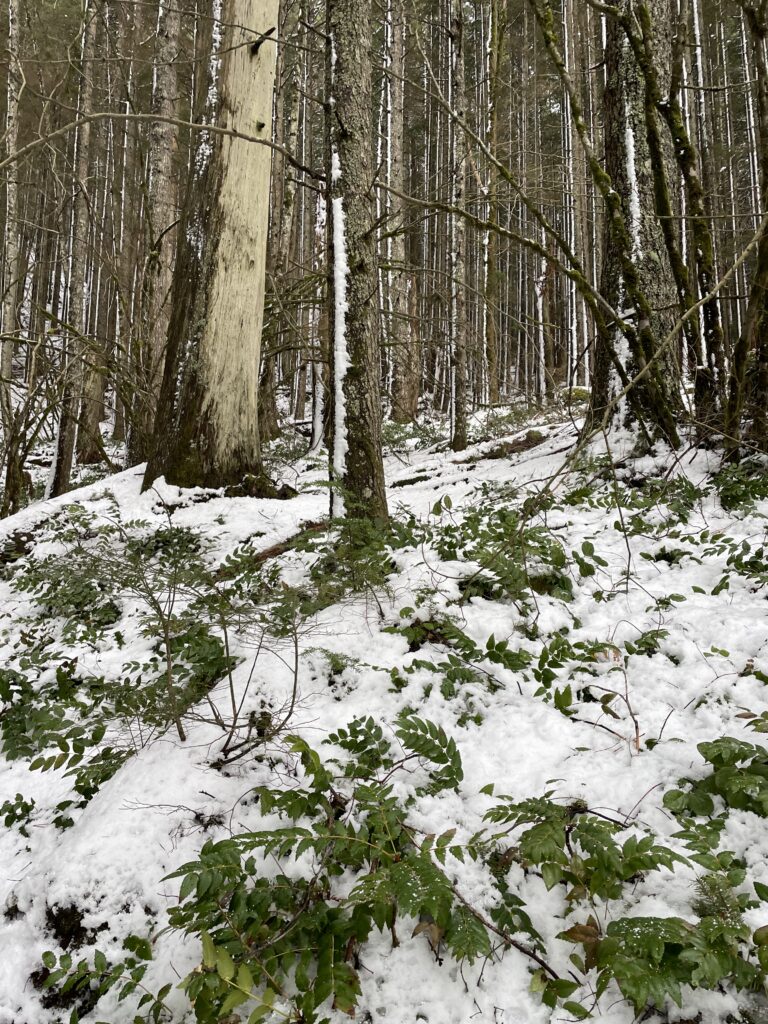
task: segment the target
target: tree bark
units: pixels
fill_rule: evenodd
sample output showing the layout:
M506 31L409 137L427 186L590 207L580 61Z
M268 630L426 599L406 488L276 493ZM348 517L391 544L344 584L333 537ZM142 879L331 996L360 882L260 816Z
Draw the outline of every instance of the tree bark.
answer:
M189 187L179 256L174 277L172 311L155 444L143 481L146 488L160 475L181 486L209 486L242 485L252 490L262 486L257 404L259 359L263 321L271 162L271 148L230 136L202 137ZM209 94L215 96L215 124L247 134L271 138L278 0L225 0L222 11L221 49L211 63L219 69Z
M18 415L14 405L13 382L13 363L17 322L17 303L20 260L18 202L18 167L10 167L6 180L6 193L3 279L3 290L1 308L2 339L0 343L0 422L2 426L6 460L5 484L1 514L6 515L16 511L20 506L23 494L23 480L20 462L20 444ZM7 155L13 154L18 147L19 120L19 105L21 92L19 0L9 0L8 10L9 26L7 49L9 57L4 146Z
M50 483L50 496L59 496L69 489L73 464L80 402L82 397L86 361L92 357L87 338L85 291L90 219L88 182L92 125L86 120L80 127L77 135L75 177L73 183L73 200L70 278L68 296L67 327L64 332L62 357L65 363L63 392L60 405L55 462ZM95 53L100 6L98 0L93 0L85 8L84 15L79 112L87 114L93 110L93 60Z
M402 197L405 191L405 106L406 46L406 0L392 0L391 45L391 95L389 184L392 190L390 194L390 231L394 233L391 238L390 300L388 334L393 368L391 414L394 423L407 423L415 421L418 411L419 356L416 321L408 319L413 311L409 303L409 294L413 288L407 263L406 240L407 207Z
M329 99L328 104L330 156L328 172L332 262L331 345L332 414L331 477L332 484L331 515L380 519L388 516L381 444L380 359L378 336L378 290L375 243L372 164L373 146L371 57L372 33L372 0L328 0L327 17Z
M656 212L653 169L645 118L645 91L640 68L617 20L608 20L605 62L607 79L604 98L605 180L599 179L607 206L601 293L629 327L628 331L616 325L613 343L607 351L605 338L598 336L590 422L601 422L626 381L642 371L644 375L633 387L627 401L615 406L627 427L644 432L648 441L661 436L675 447L679 442L677 424L682 413L680 374L675 345L659 348L675 322L678 300L661 225ZM669 0L648 0L659 79L668 85L671 72L671 28ZM624 0L623 10L631 7L630 0Z
M468 332L466 281L467 238L466 221L460 214L452 214L451 219L451 246L450 257L451 279L451 323L452 449L457 452L465 450L468 443L468 381L467 358ZM460 210L466 202L467 176L467 154L463 130L456 121L464 122L466 115L466 93L464 59L464 29L463 0L451 0L449 33L451 58L450 74L451 78L450 103L456 118L452 124L452 205Z
M129 437L128 462L134 466L148 458L162 381L171 309L170 303L178 233L179 203L178 130L172 123L154 122L149 133L147 227L146 251L141 288L139 329L136 335L133 354L135 397ZM179 87L177 63L181 46L181 12L177 0L160 0L158 7L152 111L165 118L179 116Z
M727 442L732 451L736 451L742 435L742 417L745 409L750 420L748 437L765 450L768 446L768 324L768 232L764 232L759 242L756 263L752 278L748 305L742 331L735 348L729 384L729 399L726 426ZM768 65L766 61L765 48L768 37L768 21L765 15L765 5L760 6L740 0L751 33L757 80L757 135L759 143L757 154L760 181L761 211L764 215L768 205ZM754 382L748 397L748 362L752 354L755 362Z

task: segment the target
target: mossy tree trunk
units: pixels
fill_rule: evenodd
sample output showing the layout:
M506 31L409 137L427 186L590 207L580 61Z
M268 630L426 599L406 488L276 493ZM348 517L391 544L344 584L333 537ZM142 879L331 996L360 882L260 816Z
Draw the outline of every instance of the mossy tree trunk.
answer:
M248 479L255 487L262 475L257 406L259 361L263 320L271 163L270 147L219 134L202 138L188 192L172 296L172 311L153 453L143 481L146 488L160 475L181 486L238 486ZM212 114L218 127L271 140L278 0L225 0L222 8L220 50L212 64L219 70L209 92L216 99Z
M727 442L735 452L744 430L742 420L745 411L749 422L748 437L764 450L768 449L768 231L764 231L759 241L745 321L733 355L729 385L729 396L726 426ZM765 13L765 4L758 5L740 0L751 34L757 81L756 95L757 99L761 209L763 216L768 208L768 66L765 49L768 38L768 20ZM754 358L754 375L748 375L749 360Z
M633 386L631 400L616 404L612 419L621 414L624 425L644 436L646 443L660 436L676 446L679 440L677 424L682 416L681 382L677 342L662 347L677 318L678 297L663 231L656 209L653 160L662 157L668 168L672 166L671 146L665 144L663 153L651 153L648 138L644 82L640 68L618 20L608 18L606 54L606 87L604 97L605 172L612 191L604 192L607 208L601 293L629 328L629 333L616 324L611 352L605 350L605 337L597 340L591 412L592 422L602 422L622 388L622 377L631 379L644 370L642 378ZM658 78L668 86L671 73L671 8L668 0L648 0ZM629 0L624 0L622 9L631 7ZM617 361L625 373L617 373Z
M332 515L378 519L388 516L382 455L381 430L379 315L373 202L372 39L372 0L328 0L327 19L329 98L328 109L330 154L329 167L331 246L331 401L332 441L331 445Z

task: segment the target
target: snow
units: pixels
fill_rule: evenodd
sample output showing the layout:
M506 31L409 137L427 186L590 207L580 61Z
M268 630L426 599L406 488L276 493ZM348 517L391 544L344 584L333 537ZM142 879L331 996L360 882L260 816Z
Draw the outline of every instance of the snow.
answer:
M332 223L334 260L333 273L334 295L334 424L333 451L333 475L336 482L343 481L346 474L346 461L348 446L344 384L350 363L346 335L346 316L348 311L347 290L348 269L345 226L345 215L342 196L332 199ZM334 514L340 516L344 514L343 498L337 491L334 495ZM334 169L335 175L338 162L338 154L334 153L335 158ZM338 175L342 174L339 165Z
M627 537L614 527L615 508L561 504L540 515L540 523L570 552L589 540L606 563L592 578L574 578L574 601L539 595L534 616L539 638L521 634L524 616L513 602L474 597L457 608L459 584L476 566L439 557L429 545L393 552L395 567L386 592L349 598L316 614L301 635L297 710L290 727L317 748L328 733L358 716L372 715L389 732L401 708L411 705L455 738L463 759L465 782L460 792L417 797L411 816L415 826L429 833L455 828L464 839L482 827L482 814L492 801L477 794L489 782L518 799L554 790L559 800L585 799L590 807L649 826L671 847L677 824L661 804L661 794L683 775L702 771L696 744L726 734L761 742L738 715L746 707L758 713L765 708L765 687L750 670L768 671L768 624L763 596L734 574L729 590L711 594L725 571L725 556L705 556L698 536L704 528L756 544L764 535L768 501L737 515L725 511L714 494L696 501L680 537L670 537L664 503L644 509L636 532ZM255 786L277 782L267 761L244 763L228 773L211 769L222 739L211 723L189 720L186 745L169 732L138 750L62 832L51 825L56 805L72 791L62 772L30 772L25 762L0 759L0 804L20 792L36 801L27 839L14 828L0 828L0 908L17 908L17 917L0 916L0 1024L54 1024L62 1012L44 1008L30 978L46 948L60 952L45 918L50 907L76 904L100 949L115 955L126 935L154 929L154 959L145 980L150 989L183 977L200 961L198 943L163 928L168 910L177 901L178 883L163 878L195 855L206 840L264 826L256 804L240 799ZM622 681L644 744L638 751L629 715L615 721L600 715L598 703L580 707L577 722L534 695L535 685L503 667L487 665L499 689L470 684L462 696L478 714L459 727L457 700L446 697L424 668L407 675L403 691L392 689L389 671L402 671L417 658L402 635L386 631L421 593L425 615L460 614L462 630L482 648L491 634L538 657L544 637L566 628L570 642L594 640L621 646L650 629L667 630L655 655L628 655ZM496 962L459 967L448 957L438 964L425 941L403 926L395 949L385 931L366 944L358 1020L382 1024L543 1024L568 1018L540 1005L524 958L511 950ZM224 497L199 490L183 491L160 480L154 490L140 495L141 467L27 509L0 524L0 547L18 531L37 531L36 558L57 548L44 531L57 512L73 502L105 519L119 509L123 521L141 519L155 529L167 523L166 508L174 507L172 523L193 528L211 543L206 556L216 564L246 543L265 552L326 515L327 491L317 470L299 464L301 495L290 501ZM454 508L443 516L460 521L468 511L502 499L498 490L485 497L480 484L533 494L558 471L575 439L574 425L541 422L542 444L502 459L492 457L499 440L487 440L458 455L437 447L400 453L386 462L391 501L424 522L438 499L449 495ZM77 660L81 671L118 679L127 662L145 658L151 643L141 634L138 603L127 599L119 626L125 645L57 641L58 648ZM244 659L233 675L240 694L253 673L247 706L286 705L293 681L286 651L278 647L258 657L241 636L234 651ZM680 867L658 887L640 879L616 912L689 917L693 871ZM561 970L567 971L570 946L554 937L565 927L561 893L514 867L509 884L519 886ZM754 876L768 881L768 834L762 820L743 811L729 816L724 846L744 857ZM0 575L0 665L13 666L20 633L34 613L32 602ZM684 475L700 486L715 467L714 455L701 451L683 465L661 454L626 472L660 477ZM737 1010L735 995L685 990L682 1017L714 1024ZM110 995L83 1021L131 1024L132 1006ZM462 866L459 887L479 907L488 899L481 864ZM601 1019L609 1024L630 1024L636 1016L616 991L607 994ZM285 582L306 579L308 554L292 550L278 559ZM192 1020L182 992L175 986L169 998L176 1022ZM322 651L345 656L347 668L331 684ZM338 301L345 301L346 267L342 257L333 269ZM666 549L682 548L687 554L672 564L651 558ZM673 592L687 599L667 609L663 601ZM212 697L224 711L227 693L217 688ZM610 659L598 670L615 682ZM220 825L201 826L204 816L219 816ZM758 911L750 911L749 925L763 924ZM344 235L341 206L333 219ZM529 427L505 440L525 439ZM334 1024L350 1019L333 1011Z
M642 220L641 207L637 173L636 150L635 137L631 117L631 110L628 101L625 97L625 144L627 177L629 185L630 223L634 258L639 259L642 255L642 242L641 238Z

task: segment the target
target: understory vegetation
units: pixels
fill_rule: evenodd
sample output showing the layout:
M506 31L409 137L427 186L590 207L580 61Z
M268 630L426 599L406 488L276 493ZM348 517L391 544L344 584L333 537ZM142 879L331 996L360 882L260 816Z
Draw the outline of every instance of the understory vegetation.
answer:
M694 700L711 738L695 743L675 718L691 710L688 689L659 718L657 681L691 671L676 628L690 604L714 618L740 594L761 603L768 592L765 522L768 466L761 460L700 475L615 470L604 458L583 458L555 488L518 485L507 472L452 496L429 471L406 478L402 505L388 523L306 521L273 546L259 530L222 547L218 511L197 529L182 518L232 500L204 491L148 494L145 515L127 516L124 501L95 485L86 497L6 535L0 562L13 607L2 632L0 738L6 762L56 779L48 792L24 785L0 806L0 822L17 850L32 849L39 834L65 836L95 807L114 813L113 782L162 744L193 747L204 793L214 775L238 791L236 808L186 812L177 836L191 856L158 859L155 883L171 898L160 906L128 897L116 917L95 925L93 907L46 901L41 958L27 985L50 1021L196 1020L201 1022L377 1020L370 993L389 953L411 946L422 959L411 971L435 971L459 992L478 992L513 961L547 1020L583 1019L623 1011L615 1020L680 1020L676 1007L715 1013L696 993L717 995L719 1016L744 1023L764 1020L768 948L768 879L754 845L768 815L767 675L758 659L735 663L727 636L713 629L698 656L715 678ZM608 806L589 772L528 789L526 778L480 777L489 765L475 753L491 723L515 746L543 713L575 761L600 750L650 781L637 804ZM396 657L377 662L378 642L333 645L321 623L359 614L369 634L395 645ZM615 624L630 596L641 594L646 609L627 632L596 627L603 609ZM12 890L4 911L8 929L41 912L33 897ZM323 689L338 726L301 726ZM189 968L177 978L161 951L184 949ZM388 715L362 713L374 687ZM270 685L269 660L281 666L280 686ZM472 461L490 458L487 444L472 452ZM650 568L665 587L649 589Z

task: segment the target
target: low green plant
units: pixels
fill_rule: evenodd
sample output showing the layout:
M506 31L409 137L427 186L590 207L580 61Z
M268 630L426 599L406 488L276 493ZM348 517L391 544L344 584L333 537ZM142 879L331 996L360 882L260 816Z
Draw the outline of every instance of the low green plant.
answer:
M115 988L120 1003L134 996L135 1011L134 1024L154 1023L171 1020L172 1014L164 1001L174 985L167 983L156 994L145 986L144 980L152 955L152 944L148 938L131 935L122 944L127 954L113 962L101 950L96 949L91 960L84 958L76 962L69 952L58 956L52 951L43 952L41 969L36 972L32 979L43 990L43 1004L72 1008L68 1024L78 1024L82 1014L91 1014L103 996Z
M308 1022L327 1021L320 1008L331 997L336 1008L350 1013L359 995L358 950L374 928L390 930L395 942L398 917L423 917L433 923L436 942L458 958L471 960L491 951L487 931L459 900L443 865L454 834L423 838L409 825L407 811L389 780L408 762L419 762L425 767L419 791L432 794L459 787L463 774L456 746L437 725L404 715L395 733L404 754L398 758L380 727L371 719L357 720L328 738L345 756L325 761L300 738L292 736L289 749L301 760L306 785L286 791L261 787L255 791L264 814L276 813L293 823L205 845L199 860L185 865L170 877L182 877L179 906L171 912L172 925L202 936L202 965L183 982L199 1021L217 1021L249 1001L257 1003L248 1020L257 1021L269 1015L276 1000L293 1006L294 1019ZM351 892L339 887L342 877L352 872L358 879ZM266 866L277 864L277 875Z
M668 791L664 797L664 805L676 815L705 816L714 816L716 811L716 800L720 799L727 808L753 812L762 817L768 816L768 749L731 737L723 737L714 741L699 744L697 748L705 761L713 770L702 779L680 779L680 788Z
M21 835L25 837L29 835L27 828L36 803L34 799L26 800L21 793L17 793L14 799L4 801L0 808L0 818L7 829L17 826Z
M768 498L768 467L764 458L759 457L742 460L738 463L725 465L714 478L714 485L724 509L730 512L737 511L752 511L756 502Z

